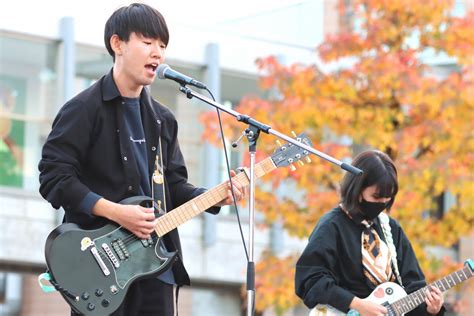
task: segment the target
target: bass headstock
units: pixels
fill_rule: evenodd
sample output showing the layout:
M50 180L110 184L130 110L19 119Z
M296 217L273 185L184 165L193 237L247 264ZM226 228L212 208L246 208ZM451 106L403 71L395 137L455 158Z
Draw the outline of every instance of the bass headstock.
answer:
M291 143L287 143L283 145L281 145L278 140L277 142L280 147L275 150L271 157L272 160L276 167L283 167L290 166L292 171L296 169L294 163L304 164L302 159L305 159L307 163L311 162L309 156L310 152ZM298 135L294 134L296 140L308 146L312 146L312 143L305 133L302 133Z
M474 264L473 260L469 259L468 258L465 262L465 265L469 267L471 270L471 272L474 272Z

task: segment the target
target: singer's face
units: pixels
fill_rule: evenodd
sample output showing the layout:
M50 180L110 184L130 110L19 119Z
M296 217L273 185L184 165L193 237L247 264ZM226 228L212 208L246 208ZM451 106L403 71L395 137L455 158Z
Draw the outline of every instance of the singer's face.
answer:
M154 80L156 75L156 69L158 65L164 62L166 45L161 40L157 39L147 38L139 34L131 33L128 43L121 41L120 46L120 55L116 53L116 64L120 64L121 71L123 71L125 76L128 80L130 85L142 86L151 84Z

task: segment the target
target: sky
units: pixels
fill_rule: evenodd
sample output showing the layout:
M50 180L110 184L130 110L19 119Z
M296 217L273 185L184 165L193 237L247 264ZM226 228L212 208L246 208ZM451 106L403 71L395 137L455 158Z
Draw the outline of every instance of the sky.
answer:
M306 0L241 0L237 1L221 0L202 0L198 1L184 0L179 1L161 0L145 0L144 2L158 9L164 15L171 31L176 27L185 27L196 30L226 32L273 41L287 42L291 45L315 46L315 39L308 35L308 30L315 30L322 17L322 1ZM129 5L133 1L113 0L78 0L74 1L66 0L25 0L21 1L5 1L0 12L0 28L20 30L26 30L34 24L36 30L42 31L46 35L57 34L57 16L72 16L82 29L90 27L87 32L89 36L101 36L102 30L97 30L98 22L103 25L112 12L119 7ZM273 23L275 18L281 23Z
M205 61L204 48L207 43L219 43L221 50L221 67L246 72L255 72L255 59L270 55L285 56L284 63L315 63L315 48L323 39L323 3L336 0L250 0L231 1L227 0L144 0L144 2L158 9L166 19L170 32L170 41L167 54L178 60L200 65ZM128 5L134 1L114 0L16 0L3 2L0 12L0 30L4 30L52 39L60 39L59 26L61 17L72 17L74 21L74 36L77 43L103 48L103 29L106 21L113 12L120 7Z

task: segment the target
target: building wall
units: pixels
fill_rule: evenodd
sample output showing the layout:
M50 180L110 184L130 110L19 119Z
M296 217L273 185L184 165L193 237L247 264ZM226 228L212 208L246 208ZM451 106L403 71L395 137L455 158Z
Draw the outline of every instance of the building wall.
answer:
M23 274L23 300L21 310L19 316L62 316L70 314L70 308L58 292L50 293L43 293L37 283L37 275L33 274Z

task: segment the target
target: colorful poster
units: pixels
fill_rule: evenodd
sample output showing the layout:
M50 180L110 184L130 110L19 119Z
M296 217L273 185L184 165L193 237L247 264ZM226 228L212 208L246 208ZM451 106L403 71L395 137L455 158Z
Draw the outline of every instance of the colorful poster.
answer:
M0 185L15 187L23 187L23 157L24 147L25 121L16 119L14 114L25 115L26 103L26 80L21 78L17 78L10 76L0 75Z

